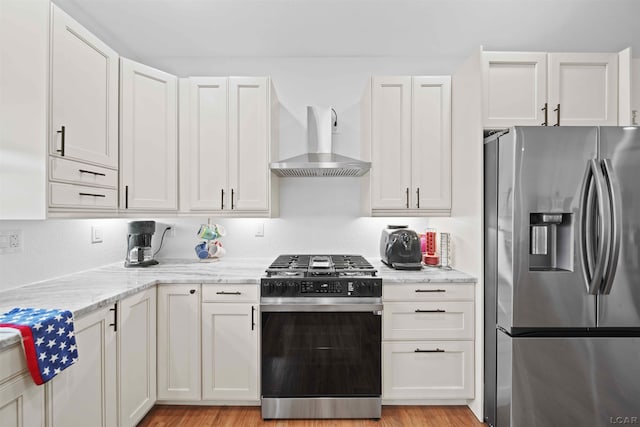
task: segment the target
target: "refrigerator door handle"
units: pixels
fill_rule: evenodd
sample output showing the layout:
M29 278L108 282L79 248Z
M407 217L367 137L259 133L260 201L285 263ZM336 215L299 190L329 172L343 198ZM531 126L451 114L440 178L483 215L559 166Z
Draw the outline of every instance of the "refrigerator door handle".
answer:
M591 210L592 196L594 189L591 183L593 177L590 162L587 165L582 183L579 206L577 244L578 258L580 261L584 282L587 287L587 291L589 291L588 285L591 281L594 261L593 258L593 247L591 233L587 233L587 229L591 228L593 212Z
M617 182L610 159L604 159L602 162L609 198L611 214L611 233L610 252L604 276L605 278L601 293L604 294L610 294L617 267L621 242L621 211L620 200Z
M609 257L610 241L609 235L611 226L608 203L606 206L604 196L605 190L603 173L595 159L590 159L588 163L583 183L580 202L579 231L578 236L579 240L578 249L580 258L582 262L582 271L588 294L597 295L601 285L605 267ZM599 216L600 229L598 239L598 248L595 255L593 249L593 228L596 222L591 207L593 203L593 190L595 186L596 205Z

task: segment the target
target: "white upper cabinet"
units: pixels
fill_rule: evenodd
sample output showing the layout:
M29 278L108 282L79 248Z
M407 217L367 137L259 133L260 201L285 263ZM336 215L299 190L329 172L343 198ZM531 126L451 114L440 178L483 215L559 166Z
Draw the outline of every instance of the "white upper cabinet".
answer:
M180 80L180 141L181 165L180 204L182 212L210 212L232 216L277 216L277 178L270 173L269 163L274 156L277 139L277 99L268 77L193 77Z
M414 194L413 205L414 209L423 209L448 211L451 207L451 81L450 76L444 77L413 77L412 110L412 128L411 141L412 180Z
M363 177L364 211L375 216L449 215L451 205L451 81L449 76L432 76L418 77L402 76L398 77L372 77L370 92L365 93L362 104L363 126L363 157L370 157L372 167L369 176Z
M177 77L125 58L121 58L121 101L120 105L121 163L120 207L129 210L143 210L160 211L177 209Z
M409 208L409 195L411 180L411 77L373 77L372 83L371 152L372 167L370 172L371 176L371 209L404 209Z
M516 125L618 125L618 53L551 53L529 52L483 52L482 57L483 99L483 123L486 128L506 127Z
M203 77L197 78L180 79L180 109L181 206L188 206L191 211L221 211L231 206L225 206L228 187L228 134L227 93L228 79L223 77Z
M547 98L547 54L535 52L484 52L482 65L484 93L483 102L483 122L486 127L505 127L515 124L537 126L542 124L545 120L545 113L543 109Z
M51 154L114 168L118 168L118 54L77 22L56 6L52 6L52 23L51 116Z
M269 209L269 179L270 175L269 162L269 79L265 77L235 77L229 79L229 183L231 194L231 209L255 211L264 211Z
M50 6L48 0L0 0L0 220L44 219L46 215L46 174L48 119L49 24Z
M551 53L549 59L548 103L555 111L554 124L573 126L586 125L609 125L613 126L618 124L618 53Z

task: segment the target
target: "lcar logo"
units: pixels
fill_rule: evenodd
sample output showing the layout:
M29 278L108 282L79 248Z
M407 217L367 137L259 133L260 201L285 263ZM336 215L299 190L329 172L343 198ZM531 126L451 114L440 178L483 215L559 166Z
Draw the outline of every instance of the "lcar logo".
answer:
M627 417L619 416L617 417L611 417L609 418L610 424L623 424L630 425L639 424L639 418L634 416L635 417Z

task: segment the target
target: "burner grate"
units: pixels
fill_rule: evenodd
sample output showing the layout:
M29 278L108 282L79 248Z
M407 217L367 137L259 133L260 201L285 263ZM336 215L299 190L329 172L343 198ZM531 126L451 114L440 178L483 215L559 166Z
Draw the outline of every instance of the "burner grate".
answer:
M273 275L286 276L305 276L309 277L326 275L329 276L375 276L377 271L365 258L359 255L280 255L276 259L268 268L266 271L268 278Z

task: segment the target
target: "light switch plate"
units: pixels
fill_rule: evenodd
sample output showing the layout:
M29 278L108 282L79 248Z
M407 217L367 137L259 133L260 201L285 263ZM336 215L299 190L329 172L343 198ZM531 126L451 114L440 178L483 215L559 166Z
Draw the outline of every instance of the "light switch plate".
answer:
M255 237L264 237L264 223L262 222L260 222L256 224L255 231Z
M91 231L91 242L94 243L102 243L103 241L103 232L101 227L96 226L92 226Z

